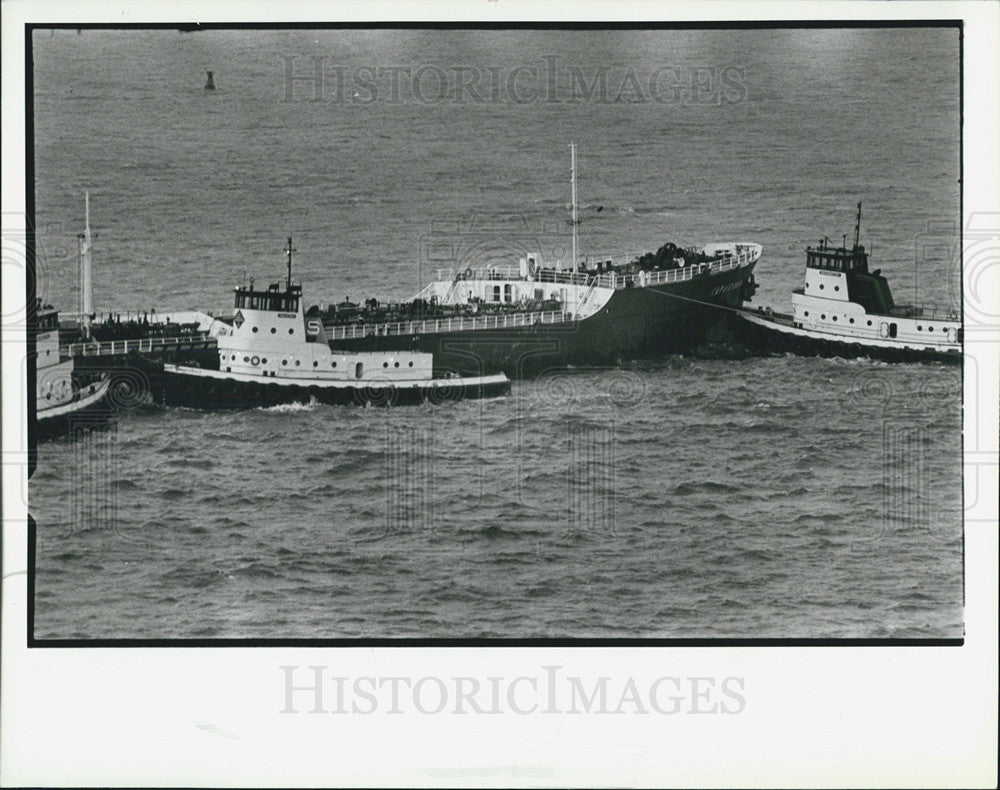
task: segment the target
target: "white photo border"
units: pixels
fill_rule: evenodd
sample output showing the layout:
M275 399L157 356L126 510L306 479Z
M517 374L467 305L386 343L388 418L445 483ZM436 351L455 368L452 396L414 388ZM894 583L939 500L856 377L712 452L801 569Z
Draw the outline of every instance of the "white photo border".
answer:
M493 648L31 648L26 647L27 571L25 413L7 406L22 403L24 327L6 318L23 312L24 273L3 257L3 501L2 676L0 680L0 783L6 786L104 785L109 786L316 786L597 786L996 787L997 713L997 445L998 361L996 333L969 347L964 381L966 638L963 647ZM416 21L458 20L484 24L511 21L663 21L728 21L813 20L960 19L964 21L963 227L1000 218L997 114L1000 5L974 2L866 2L665 4L556 2L545 4L492 0L463 4L359 3L90 3L9 1L2 9L3 217L24 216L25 23ZM325 667L326 676L529 678L519 688L543 684L552 666L565 676L597 678L627 671L647 686L660 678L740 678L728 698L740 715L547 715L545 699L534 713L428 715L419 710L371 715L284 713L288 666L300 668L293 682L306 685L310 666ZM976 276L995 286L1000 260L990 259ZM998 315L996 287L990 315Z

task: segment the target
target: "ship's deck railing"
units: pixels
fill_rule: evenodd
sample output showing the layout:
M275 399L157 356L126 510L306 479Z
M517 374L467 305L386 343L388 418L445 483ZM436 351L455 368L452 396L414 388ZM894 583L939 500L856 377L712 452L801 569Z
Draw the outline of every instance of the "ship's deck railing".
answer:
M959 310L949 309L942 309L935 303L927 304L921 303L917 304L897 304L890 312L892 317L943 321L960 321L960 315Z
M183 318L188 318L196 311L179 309L173 311L162 308L160 312L153 310L128 310L121 312L112 311L92 314L91 324L100 324L131 321L140 322L146 319L149 324L182 323L179 321L171 322L169 318L179 316ZM82 321L84 314L72 311L59 311L60 320L69 323L78 323ZM217 311L213 310L205 310L203 314L214 318ZM226 313L225 309L217 312Z
M408 335L484 329L498 329L528 326L539 324L552 324L571 320L571 314L564 311L546 311L527 313L508 313L479 316L460 316L437 319L415 320L390 323L335 325L324 327L330 340L338 340L360 338L372 336Z
M704 272L718 273L746 265L753 261L757 253L751 248L735 256L729 256L699 264L689 264L683 267L656 271L647 271L623 276L613 272L597 274L545 268L540 269L532 281L542 283L570 284L583 286L592 285L601 288L616 289L628 287L652 285L689 280ZM523 280L519 268L494 266L472 271L464 279L477 280ZM454 274L449 270L438 270L438 280L450 279Z
M629 282L634 286L645 286L689 280L702 273L719 273L741 267L750 263L755 258L755 252L751 250L736 255L698 264L689 264L684 267L657 271L645 271L623 277L618 277L614 287L619 288L628 287Z
M102 356L124 354L134 350L139 352L204 343L215 339L208 332L167 337L147 338L98 342L76 343L61 347L59 354L73 356Z

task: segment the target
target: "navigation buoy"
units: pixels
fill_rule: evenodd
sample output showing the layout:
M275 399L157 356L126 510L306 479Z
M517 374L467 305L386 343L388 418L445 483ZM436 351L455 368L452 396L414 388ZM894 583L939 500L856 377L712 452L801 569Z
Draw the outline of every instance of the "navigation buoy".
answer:
M204 87L205 90L215 90L214 79L214 71L207 71L207 81Z

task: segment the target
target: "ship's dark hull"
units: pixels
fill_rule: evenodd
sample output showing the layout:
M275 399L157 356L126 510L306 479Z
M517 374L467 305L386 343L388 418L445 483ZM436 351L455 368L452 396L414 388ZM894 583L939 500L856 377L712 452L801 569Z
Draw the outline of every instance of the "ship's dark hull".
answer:
M864 358L888 362L939 362L962 364L962 353L954 351L877 346L858 341L844 340L797 335L759 324L736 315L732 322L734 334L738 342L753 354L762 355L791 353L802 356L836 357L849 359Z
M668 354L692 352L726 325L726 312L742 303L744 288L753 270L753 265L726 272L696 276L690 280L656 286L617 289L599 312L582 320L520 327L349 338L331 341L332 348L355 351L417 350L433 353L436 372L452 371L466 376L502 371L514 381L538 376L549 370L567 367L606 367L637 359L654 359Z

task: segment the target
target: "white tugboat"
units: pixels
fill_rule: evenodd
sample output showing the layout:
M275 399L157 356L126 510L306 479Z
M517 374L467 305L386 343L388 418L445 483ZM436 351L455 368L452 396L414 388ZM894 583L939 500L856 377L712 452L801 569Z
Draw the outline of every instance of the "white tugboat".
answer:
M316 308L304 309L301 284L292 283L292 241L288 239L288 275L285 283L274 283L265 290L255 290L252 278L248 286L236 288L232 323L216 321L209 332L217 337L218 369L155 363L148 367L155 397L167 404L210 409L240 409L294 402L353 403L359 405L397 405L498 396L509 392L510 380L503 374L464 376L439 372L435 375L433 354L406 350L357 352L332 349Z
M105 372L76 372L73 357L62 352L59 313L54 307L36 299L35 345L36 359L35 393L36 399L36 438L49 438L70 432L74 418L79 421L110 411L109 390L111 383ZM92 294L91 234L89 224L89 192L85 196L85 231L78 236L79 250L81 332L87 333L87 316L93 312Z
M914 361L935 360L960 362L962 354L962 321L957 311L941 312L918 305L898 305L893 300L888 283L881 270L869 271L869 254L859 242L861 207L859 202L853 248L828 246L825 239L818 247L807 247L805 287L792 292L793 313L789 315L761 309L739 311L743 338L749 346L809 355L855 357L865 356L888 361Z
M72 357L63 355L60 350L59 318L58 313L51 305L43 305L39 299L37 306L36 365L36 437L49 438L67 433L71 430L74 418L79 422L86 416L110 411L109 396L110 380L105 376L74 376L74 361Z

